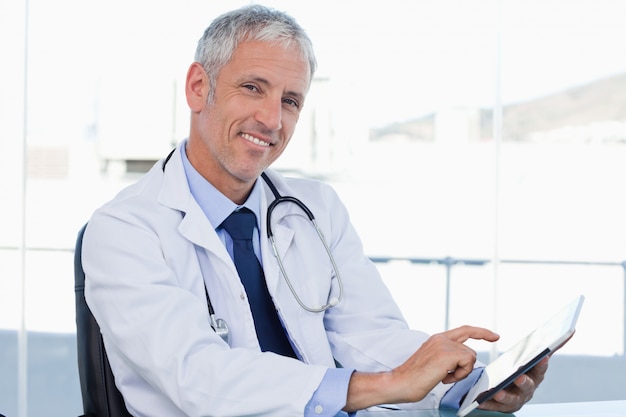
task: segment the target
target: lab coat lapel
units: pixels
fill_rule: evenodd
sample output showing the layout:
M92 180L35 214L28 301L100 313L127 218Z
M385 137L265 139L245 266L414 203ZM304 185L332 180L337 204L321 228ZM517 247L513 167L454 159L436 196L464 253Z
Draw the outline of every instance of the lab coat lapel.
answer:
M230 259L230 258L224 246L214 231L214 227L209 221L193 197L188 186L180 153L184 150L184 142L176 150L168 162L167 167L164 171L164 177L162 187L160 191L159 198L160 203L182 213L181 220L178 229L183 237L193 243L215 253L220 259Z

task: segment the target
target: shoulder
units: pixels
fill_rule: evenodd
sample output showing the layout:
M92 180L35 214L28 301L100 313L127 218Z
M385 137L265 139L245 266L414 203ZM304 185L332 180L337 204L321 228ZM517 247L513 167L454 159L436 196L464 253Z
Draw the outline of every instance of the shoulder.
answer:
M166 179L162 166L163 160L156 163L148 172L131 184L122 189L111 199L95 210L89 221L90 224L101 224L103 228L108 229L122 230L128 233L128 228L133 228L140 225L144 228L154 229L158 223L169 224L176 221L180 222L181 217L181 210L163 202ZM184 194L185 186L172 187L178 193ZM173 166L168 168L168 175L173 175Z
M104 211L115 210L119 209L125 211L129 208L135 205L145 205L150 201L156 201L162 180L163 175L160 172L159 164L155 164L149 171L135 182L124 187L111 199L96 211Z

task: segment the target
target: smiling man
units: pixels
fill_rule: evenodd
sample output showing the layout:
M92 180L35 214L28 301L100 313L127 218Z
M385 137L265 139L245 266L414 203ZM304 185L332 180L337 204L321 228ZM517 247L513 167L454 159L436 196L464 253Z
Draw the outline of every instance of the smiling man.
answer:
M186 98L191 111L190 136L139 180L94 213L84 235L82 259L86 275L85 297L100 326L116 384L133 416L335 416L382 404L396 404L408 408L456 407L478 374L475 352L464 344L469 338L495 341L499 337L487 329L465 326L432 336L409 328L372 262L367 258L343 204L330 187L317 181L287 178L268 168L283 153L293 134L316 67L310 39L289 15L259 6L248 6L220 16L206 29L186 77ZM515 411L528 401L547 369L545 361L483 407L503 411Z
M189 160L202 176L233 201L240 204L244 202L254 183L263 171L282 154L293 134L311 81L312 69L296 45L288 46L255 40L240 43L227 64L223 66L212 86L203 64L197 62L191 65L188 73L186 87L187 100L192 112L191 130L187 146Z

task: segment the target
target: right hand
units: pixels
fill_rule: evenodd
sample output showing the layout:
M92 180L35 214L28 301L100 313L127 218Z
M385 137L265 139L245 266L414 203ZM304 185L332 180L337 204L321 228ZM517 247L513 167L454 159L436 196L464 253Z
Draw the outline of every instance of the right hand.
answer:
M439 382L452 383L464 379L472 372L476 359L476 352L464 344L469 339L484 340L493 342L499 339L499 335L485 328L467 326L463 326L445 332L433 335L425 342L401 365L389 372L377 373L355 372L351 378L345 410L350 412L381 404L388 404L421 401Z
M397 382L398 392L403 398L399 402L414 402L423 399L439 382L452 383L464 379L472 372L476 359L476 352L464 344L468 339L485 340L493 343L500 337L496 333L484 328L468 326L463 326L431 336L408 360L398 367L392 370L392 376Z

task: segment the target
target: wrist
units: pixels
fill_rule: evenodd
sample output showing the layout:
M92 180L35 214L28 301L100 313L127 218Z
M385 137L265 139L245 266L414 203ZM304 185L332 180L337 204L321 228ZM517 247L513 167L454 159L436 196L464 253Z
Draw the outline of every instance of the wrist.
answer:
M346 404L343 410L347 412L353 412L377 405L382 404L390 404L402 401L394 396L398 391L394 388L393 374L390 372L368 373L362 372L354 372L350 380L348 391Z

